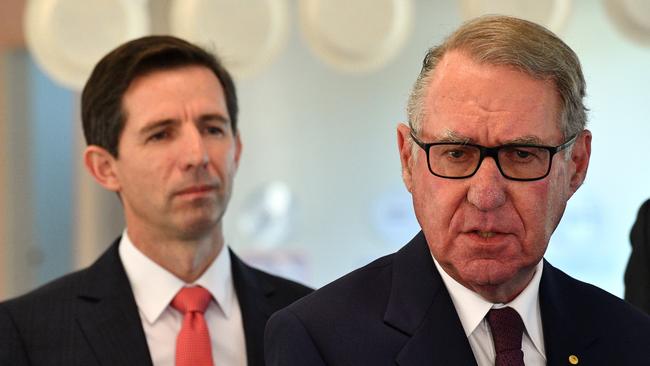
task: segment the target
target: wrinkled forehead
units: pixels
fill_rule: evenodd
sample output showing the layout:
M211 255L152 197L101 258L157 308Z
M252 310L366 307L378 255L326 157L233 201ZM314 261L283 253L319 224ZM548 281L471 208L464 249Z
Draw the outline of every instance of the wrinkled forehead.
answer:
M458 52L450 52L444 56L430 77L423 105L425 112L422 128L422 133L431 138L441 138L455 136L469 139L474 142L493 143L503 143L507 141L526 139L536 139L540 142L551 142L560 141L562 137L560 126L561 116L561 99L553 80L536 78L514 67L507 65L494 65L477 62L465 54Z

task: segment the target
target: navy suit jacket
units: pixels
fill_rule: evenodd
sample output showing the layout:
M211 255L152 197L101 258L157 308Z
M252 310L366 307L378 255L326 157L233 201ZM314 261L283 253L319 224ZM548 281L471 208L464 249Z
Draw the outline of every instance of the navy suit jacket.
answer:
M265 336L266 366L321 365L345 366L372 365L424 365L477 365L472 351L448 292L433 262L424 236L421 232L408 244L396 253L382 258L326 286L273 315L267 325ZM578 356L579 365L650 365L650 318L618 298L595 287L572 278L545 262L540 285L540 302L547 361L547 365L569 365L569 355Z
M630 234L630 239L632 247L632 251L627 266L625 274L625 299L650 315L650 200L647 200L639 209L637 217Z
M119 238L95 263L88 268L61 278L28 294L0 304L0 366L26 366L53 365L80 366L103 365L132 365L143 366L152 364L140 317L128 279L118 253ZM230 251L234 284L241 309L244 328L248 365L264 366L263 345L263 333L266 322L271 314L310 292L308 287L262 272L247 265Z

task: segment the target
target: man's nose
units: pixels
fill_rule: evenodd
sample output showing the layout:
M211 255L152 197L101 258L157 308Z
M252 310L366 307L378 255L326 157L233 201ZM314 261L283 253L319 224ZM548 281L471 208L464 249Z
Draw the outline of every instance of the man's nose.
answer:
M482 161L481 165L475 175L469 178L469 186L467 198L470 203L482 211L487 211L498 208L505 204L506 200L506 179L500 172L495 160L491 157L487 157Z
M182 170L206 166L209 160L209 157L203 136L200 130L195 126L189 126L183 131L181 158Z

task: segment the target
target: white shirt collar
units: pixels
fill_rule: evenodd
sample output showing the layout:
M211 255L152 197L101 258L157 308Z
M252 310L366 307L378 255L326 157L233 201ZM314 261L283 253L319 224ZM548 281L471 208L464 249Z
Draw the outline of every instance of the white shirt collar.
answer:
M181 288L185 286L199 285L207 289L212 295L214 300L221 309L227 318L230 314L234 299L234 286L232 278L230 257L226 246L224 246L218 255L198 280L190 284L186 283L152 260L139 250L131 241L125 228L119 246L119 254L130 282L136 303L148 323L153 324L161 315Z
M527 334L537 349L542 355L545 354L539 302L539 288L543 267L543 260L537 264L534 275L531 281L517 297L507 304L497 304L487 301L479 295L459 283L443 270L441 266L432 255L433 260L440 274L453 302L467 337L471 335L485 317L491 308L500 308L508 306L514 308L521 317L524 323Z

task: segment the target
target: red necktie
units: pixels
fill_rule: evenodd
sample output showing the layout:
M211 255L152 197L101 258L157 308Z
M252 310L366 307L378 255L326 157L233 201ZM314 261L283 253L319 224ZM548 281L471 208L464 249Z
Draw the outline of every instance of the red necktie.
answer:
M523 332L525 328L522 320L518 313L512 307L507 307L500 309L493 309L488 312L487 317L491 330L496 352L495 366L524 366L522 343Z
M176 366L213 366L210 337L207 325L203 315L212 298L210 293L202 287L183 287L171 302L171 306L184 314L183 324L177 337L176 346Z

